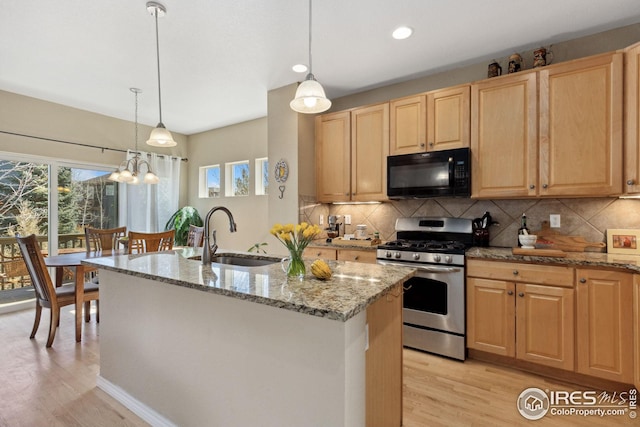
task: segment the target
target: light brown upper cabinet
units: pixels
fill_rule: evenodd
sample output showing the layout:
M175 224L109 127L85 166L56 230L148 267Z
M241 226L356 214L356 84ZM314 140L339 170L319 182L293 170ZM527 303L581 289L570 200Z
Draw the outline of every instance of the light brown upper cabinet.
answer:
M426 151L426 94L413 96L390 101L390 144L389 155L395 155L408 154Z
M315 120L316 152L316 187L317 199L322 202L349 201L351 190L350 182L351 176L351 147L350 143L351 133L351 111L344 111L317 116Z
M435 151L469 147L470 141L470 85L465 85L434 91L427 93L427 151Z
M622 147L623 125L623 53L617 52L604 54L551 66L539 71L540 97L540 131L539 136L540 156L539 195L544 196L608 196L621 194L623 176Z
M437 90L414 96L394 100L390 101L390 155L395 155L452 149L469 146L470 134L470 85L463 85L454 87Z
M389 147L389 103L385 103L339 112L316 116L316 190L317 200L324 203L352 201L377 201L386 200L386 159Z
M389 102L351 110L351 201L381 201L387 199L386 190L387 173L386 160L389 153Z
M621 52L613 52L550 66L538 71L529 71L478 82L472 85L471 117L472 179L472 197L495 198L586 196L609 196L622 194L622 170L623 56Z
M624 191L628 194L635 194L640 193L640 43L631 46L625 50L625 129L624 146L625 160Z
M537 183L537 72L522 72L477 82L471 86L471 144L472 166L472 197L481 198L511 198L535 196Z

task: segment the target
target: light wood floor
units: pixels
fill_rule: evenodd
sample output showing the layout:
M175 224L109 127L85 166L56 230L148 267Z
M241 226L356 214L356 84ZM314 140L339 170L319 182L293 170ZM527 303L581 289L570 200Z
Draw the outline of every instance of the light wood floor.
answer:
M66 307L63 311L61 323L52 349L45 348L49 312L43 309L43 320L35 340L28 339L33 319L33 310L0 315L0 426L15 427L49 426L56 427L148 426L142 420L96 387L96 377L99 372L99 328L93 320L84 327L82 344L75 344L72 308ZM550 381L537 376L472 360L462 363L416 351L405 349L404 388L404 427L445 426L574 426L605 426L640 425L638 421L623 417L588 418L547 416L536 422L526 420L520 416L516 408L517 397L524 388L537 387L542 389L575 391L580 388L573 385Z

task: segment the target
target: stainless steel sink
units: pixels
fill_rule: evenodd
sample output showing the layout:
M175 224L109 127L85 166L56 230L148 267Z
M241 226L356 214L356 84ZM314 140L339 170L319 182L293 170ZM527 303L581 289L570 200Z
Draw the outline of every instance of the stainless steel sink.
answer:
M276 263L280 262L280 259L274 258L264 257L258 256L254 257L248 256L226 255L215 255L211 258L213 263L217 263L229 265L243 266L247 267L262 266Z

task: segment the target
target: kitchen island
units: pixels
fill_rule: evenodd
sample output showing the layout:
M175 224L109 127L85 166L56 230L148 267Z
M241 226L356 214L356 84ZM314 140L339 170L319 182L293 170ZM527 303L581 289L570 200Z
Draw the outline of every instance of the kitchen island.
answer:
M250 267L213 263L204 267L187 249L152 254L126 255L92 260L85 263L100 270L101 302L100 344L101 362L98 386L153 425L211 426L363 426L370 423L368 387L372 373L368 364L373 349L390 351L371 337L382 340L401 327L401 305L402 284L415 273L413 269L337 261L329 262L334 274L329 281L319 281L309 274L302 281L287 279L279 264ZM398 370L398 365L384 367L385 357L375 359L377 366L372 378L377 385L381 377ZM378 411L385 411L384 405L399 401L401 412L401 379L395 399L374 401ZM369 319L373 307L387 322ZM401 354L401 340L392 352ZM382 332L371 332L370 323Z

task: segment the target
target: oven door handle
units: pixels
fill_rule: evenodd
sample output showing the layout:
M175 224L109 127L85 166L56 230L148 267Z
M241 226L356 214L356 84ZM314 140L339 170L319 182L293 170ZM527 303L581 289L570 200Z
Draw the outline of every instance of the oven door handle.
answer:
M425 266L420 266L407 264L399 263L384 261L378 261L379 264L383 265L387 265L403 267L415 268L421 271L443 273L453 273L460 272L462 268L454 267L447 267Z

